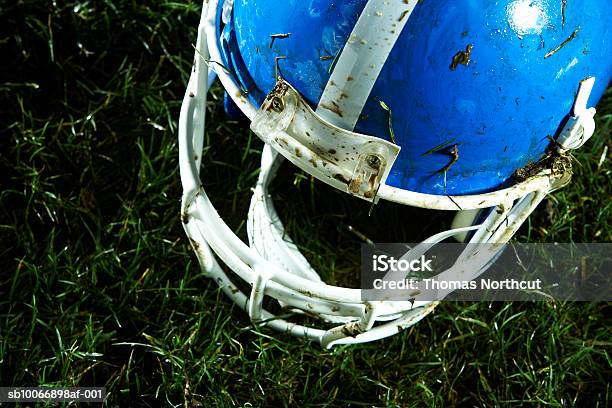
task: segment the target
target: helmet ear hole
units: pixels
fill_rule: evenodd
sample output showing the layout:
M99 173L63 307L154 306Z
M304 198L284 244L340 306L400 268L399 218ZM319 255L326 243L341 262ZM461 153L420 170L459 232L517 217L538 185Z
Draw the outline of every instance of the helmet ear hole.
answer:
M475 222L481 216L482 210L480 209L473 209L469 210L458 211L455 216L452 223L451 229L455 229L473 226ZM474 232L468 231L454 236L455 240L461 243L466 243Z

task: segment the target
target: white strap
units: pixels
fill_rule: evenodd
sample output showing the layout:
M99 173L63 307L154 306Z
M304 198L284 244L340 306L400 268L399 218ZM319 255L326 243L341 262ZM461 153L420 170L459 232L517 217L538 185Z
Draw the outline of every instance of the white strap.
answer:
M363 10L348 40L337 61L318 105L316 113L332 124L347 130L353 130L381 71L404 27L419 0L409 0L404 2L384 0L369 0Z

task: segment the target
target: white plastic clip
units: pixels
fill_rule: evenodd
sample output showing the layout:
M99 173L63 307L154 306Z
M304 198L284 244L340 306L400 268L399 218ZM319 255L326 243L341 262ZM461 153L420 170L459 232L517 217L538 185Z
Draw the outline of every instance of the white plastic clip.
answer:
M363 311L363 315L358 323L359 329L363 332L370 331L379 317L379 314L376 307L374 303L367 302Z
M568 122L562 132L557 141L561 148L565 150L573 150L578 149L584 145L592 136L595 130L595 124L594 117L596 113L596 109L592 107L587 109L587 104L595 82L595 76L582 80L580 86L573 110L573 116L569 118Z
M248 302L248 313L251 321L255 327L259 326L262 322L263 310L263 301L267 284L269 282L270 278L267 273L263 273L255 266L256 275L252 283L252 288Z
M275 88L271 91L252 121L251 128L256 135L287 159L310 174L334 187L371 202L377 200L376 193L386 179L400 151L400 147L377 137L351 132L333 125L316 114L298 92L280 77Z

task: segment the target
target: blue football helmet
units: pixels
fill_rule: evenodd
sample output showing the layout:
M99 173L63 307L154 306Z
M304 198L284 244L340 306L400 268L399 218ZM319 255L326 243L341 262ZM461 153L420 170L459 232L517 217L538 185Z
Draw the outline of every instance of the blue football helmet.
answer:
M590 77L597 79L587 105L594 106L604 92L612 75L612 27L612 7L608 0L590 0L566 3L537 0L401 2L369 2L365 0L329 1L322 0L304 1L236 0L231 20L224 28L222 41L223 63L234 73L253 104L259 107L275 86L279 75L295 88L318 114L338 127L386 140L402 147L386 181L388 185L420 193L459 195L483 193L508 185L516 171L540 160L567 120L581 80Z
M192 74L182 109L179 129L183 196L183 223L204 271L218 281L227 295L247 309L253 322L317 340L326 346L375 340L399 332L434 310L435 301L363 302L358 290L326 286L284 233L267 189L283 157L319 179L343 191L374 203L382 199L422 208L458 211L453 227L426 240L428 246L453 237L470 243L498 245L469 276L476 277L486 269L545 195L569 183L571 172L566 153L583 145L594 132L594 107L612 78L612 8L607 0L584 0L580 2L555 2L544 0L442 0L434 2L415 0L284 0L207 0L204 4ZM200 171L205 115L206 93L217 75L226 89L225 108L230 114L240 112L250 120L252 129L265 143L261 171L249 213L249 246L240 241L220 219L201 186ZM278 318L262 307L263 296L271 296L290 309L314 314L336 327L321 330ZM216 260L213 251L240 278L252 285L251 294L243 294ZM416 247L405 256L417 257L424 249Z

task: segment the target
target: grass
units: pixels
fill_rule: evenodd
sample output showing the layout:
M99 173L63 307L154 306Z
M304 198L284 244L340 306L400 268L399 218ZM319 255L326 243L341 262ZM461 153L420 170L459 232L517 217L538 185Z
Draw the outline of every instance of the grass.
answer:
M609 304L545 303L448 303L409 331L377 343L325 351L317 345L265 330L257 334L244 314L223 297L216 285L202 276L180 225L176 130L180 103L193 57L192 44L199 16L199 3L158 0L141 4L125 1L44 2L23 0L0 8L3 30L0 47L11 62L0 67L0 171L2 175L0 203L0 385L106 386L109 406L443 406L608 406L612 399ZM375 241L406 240L411 210L382 203L368 219L369 206L315 182L294 168L286 165L275 187L279 209L291 235L329 282L344 284L353 281L359 238L348 229L350 225ZM609 92L600 105L598 136L576 155L580 162L573 185L547 199L521 231L519 240L539 242L608 242L612 241L611 163L599 161L612 129L612 96ZM211 103L203 171L205 184L221 213L241 236L246 236L244 220L262 145L248 134L245 124L225 119L219 104L221 94L218 88ZM438 219L416 228L424 236L435 230Z

